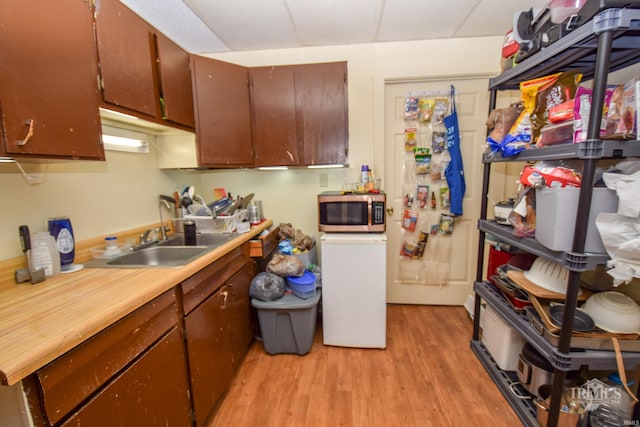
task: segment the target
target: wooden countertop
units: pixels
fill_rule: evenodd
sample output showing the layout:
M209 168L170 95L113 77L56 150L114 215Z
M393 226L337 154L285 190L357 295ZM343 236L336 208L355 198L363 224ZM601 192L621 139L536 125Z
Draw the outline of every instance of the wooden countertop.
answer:
M272 220L267 220L257 226L183 267L171 268L123 269L85 269L72 273L59 275L34 285L30 283L16 284L13 277L0 277L0 383L7 385L15 384L40 368L192 275L233 249L253 238L272 225Z

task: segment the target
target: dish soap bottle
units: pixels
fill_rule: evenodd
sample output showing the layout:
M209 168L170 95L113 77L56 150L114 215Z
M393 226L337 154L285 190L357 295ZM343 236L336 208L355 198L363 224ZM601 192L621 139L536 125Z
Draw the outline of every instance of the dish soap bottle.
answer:
M61 265L59 252L54 237L47 232L43 231L35 233L33 240L32 238L31 261L33 270L44 269L45 275L49 277L59 275Z

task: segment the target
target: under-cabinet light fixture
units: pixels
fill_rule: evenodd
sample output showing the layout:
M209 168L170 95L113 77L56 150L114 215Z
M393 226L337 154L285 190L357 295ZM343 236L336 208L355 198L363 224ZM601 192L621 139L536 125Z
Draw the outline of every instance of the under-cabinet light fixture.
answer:
M342 168L346 167L342 164L327 164L325 165L310 165L306 167L309 169L318 169L337 168Z
M288 167L286 166L270 166L268 167L258 167L258 170L267 170L271 171L276 170L288 170Z
M102 124L102 141L106 150L140 153L148 153L149 151L148 135L144 133Z

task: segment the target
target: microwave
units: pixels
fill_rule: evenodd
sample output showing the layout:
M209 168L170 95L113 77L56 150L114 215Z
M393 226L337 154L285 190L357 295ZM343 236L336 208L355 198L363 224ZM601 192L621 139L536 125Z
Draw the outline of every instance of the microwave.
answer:
M375 194L371 193L345 193L334 191L321 193L317 196L318 204L318 230L325 232L368 233L385 232L386 228L385 219L385 209L386 197L384 193Z

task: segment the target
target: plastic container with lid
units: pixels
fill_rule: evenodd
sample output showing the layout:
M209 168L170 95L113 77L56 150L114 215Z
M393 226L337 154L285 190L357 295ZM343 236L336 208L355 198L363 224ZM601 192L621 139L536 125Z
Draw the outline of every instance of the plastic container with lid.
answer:
M573 142L574 127L573 120L547 125L540 129L540 137L536 145L544 146L548 146L560 144L571 143Z
M293 293L295 295L301 298L305 299L313 297L316 295L316 276L312 273L306 270L303 275L299 277L287 277L287 282Z

